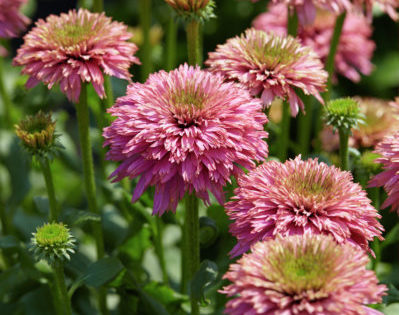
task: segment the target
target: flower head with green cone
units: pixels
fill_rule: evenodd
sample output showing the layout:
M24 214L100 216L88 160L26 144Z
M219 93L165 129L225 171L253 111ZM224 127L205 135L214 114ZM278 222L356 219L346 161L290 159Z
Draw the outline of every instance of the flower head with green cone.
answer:
M230 280L231 284L223 288L221 292L233 298L226 305L225 313L232 315L252 314L301 315L382 315L382 313L368 307L366 305L380 302L387 289L385 285L379 285L378 280L374 272L365 268L369 260L367 255L350 244L338 245L329 235L311 235L278 237L274 240L258 243L252 247L252 252L243 256L237 263L231 265L224 278Z
M27 117L15 126L17 136L21 139L24 147L31 155L38 159L45 158L52 158L62 146L57 141L58 136L55 132L55 121L53 121L50 113L45 113L40 110L37 114Z
M31 248L37 260L46 260L49 264L53 264L57 261L64 261L70 259L70 253L74 253L75 243L75 238L71 235L70 231L67 226L62 223L47 223L42 226L38 228L35 233L32 233L33 237L31 239Z
M205 20L215 17L214 12L214 8L215 4L213 0L165 0L166 3L172 7L179 16L183 18L188 20L192 19Z
M324 108L325 112L325 118L327 125L331 125L335 130L344 129L349 131L353 128L357 128L359 123L363 122L363 116L361 113L358 102L351 98L341 98L329 102Z

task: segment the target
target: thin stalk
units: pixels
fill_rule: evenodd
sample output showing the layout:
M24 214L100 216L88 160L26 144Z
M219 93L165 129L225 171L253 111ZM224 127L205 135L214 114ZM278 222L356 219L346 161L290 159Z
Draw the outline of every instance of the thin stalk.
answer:
M163 229L162 218L157 216L155 217L156 227L156 241L155 241L157 253L162 272L164 284L168 285L169 281L166 266L166 261L165 261L163 245L162 240L162 233Z
M310 145L311 137L312 124L313 112L313 99L309 96L305 96L301 98L303 99L305 106L306 114L302 113L299 117L298 126L298 132L299 152L305 156L309 154Z
M96 193L93 159L92 156L91 143L89 135L89 112L87 100L87 84L83 84L81 91L79 104L76 104L76 109L78 122L80 142L82 155L85 188L90 211L97 214L101 214L97 206ZM103 235L101 222L92 222L92 228L96 244L97 258L99 259L103 257L105 253ZM105 315L108 314L106 303L106 288L99 288L98 293L98 301L101 314Z
M290 123L291 119L290 114L289 104L287 101L283 101L283 108L280 133L280 138L278 144L279 148L278 155L278 157L282 163L286 160L288 152L289 141L290 131Z
M2 99L3 105L3 116L4 126L11 127L12 125L11 112L12 104L11 99L5 86L4 81L4 69L3 58L0 58L0 95Z
M184 225L185 231L186 245L184 248L185 256L186 260L185 261L187 273L187 278L181 279L189 284L193 277L198 270L200 265L200 251L199 228L199 204L198 199L193 192L193 194L187 194L185 200L185 220ZM199 315L199 301L191 296L191 315Z
M151 0L140 0L139 2L140 20L140 24L143 36L143 44L141 48L141 58L142 64L140 68L141 70L141 80L144 82L152 71L152 56L150 37L151 18L152 8Z
M93 4L92 9L94 12L102 12L104 11L104 7L103 0L93 0Z
M45 181L48 194L49 204L50 208L49 209L49 222L57 221L58 217L58 213L56 201L55 192L52 174L51 171L49 161L46 157L44 160L40 160L40 164L43 174Z
M72 315L71 301L68 295L67 288L65 283L64 272L64 267L62 262L56 262L53 266L55 283L59 292L61 299L61 303L63 304L64 314L67 315Z
M340 147L339 151L340 159L340 166L342 170L349 170L349 150L348 152L349 132L346 130L340 129L339 131Z
M186 28L187 41L188 59L188 63L191 65L202 65L202 56L200 46L200 37L199 39L200 29L199 31L200 23L196 20L193 19L187 23Z
M329 54L327 58L326 65L326 71L328 72L327 91L323 94L323 98L325 102L329 101L331 97L332 79L334 72L335 57L339 43L340 37L342 32L343 26L346 16L346 11L337 17L333 34L330 45L330 49Z
M375 258L372 262L372 269L376 272L378 265L381 260L381 241L377 238L375 238L371 245L372 248L375 254ZM371 188L368 188L367 191L369 197L372 201L373 206L378 210L379 210L380 206L380 187L375 187Z
M177 39L177 24L171 12L168 24L168 25L166 37L166 67L165 67L167 71L174 69L176 64Z

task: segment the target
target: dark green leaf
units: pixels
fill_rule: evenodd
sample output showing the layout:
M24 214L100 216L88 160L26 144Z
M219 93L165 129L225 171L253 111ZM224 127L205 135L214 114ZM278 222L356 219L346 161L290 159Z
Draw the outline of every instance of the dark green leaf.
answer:
M101 219L100 215L90 212L81 210L71 209L66 209L62 214L61 220L70 226L74 226L82 224L88 221L100 221Z
M389 245L390 245L399 241L399 224L396 224L386 236L384 241L381 244L383 248L384 248Z
M383 297L383 302L388 305L390 304L397 303L399 302L399 291L394 285L390 284L388 286L389 291L388 289L387 295Z
M89 266L82 278L84 283L89 286L95 287L99 287L108 283L114 279L124 268L121 262L115 257L107 257L103 258Z
M215 284L217 279L218 273L218 266L213 262L208 260L204 260L201 264L199 269L196 273L191 283L191 293L194 298L201 301L205 301L205 294L208 289Z
M0 248L2 249L6 249L15 248L19 247L19 241L15 236L9 235L5 235L7 236L0 236Z
M187 301L188 301L188 296L180 294L181 293L176 292L168 286L153 281L149 283L143 288L144 291L153 297L164 305L167 305L173 303L181 303Z

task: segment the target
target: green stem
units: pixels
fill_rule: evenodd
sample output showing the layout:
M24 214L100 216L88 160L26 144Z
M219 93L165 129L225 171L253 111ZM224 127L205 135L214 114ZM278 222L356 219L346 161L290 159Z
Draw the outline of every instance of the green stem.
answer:
M168 285L169 281L167 272L163 246L162 239L162 232L163 228L162 223L162 218L157 216L155 217L156 225L156 245L157 253L163 276L163 280L164 284Z
M202 56L200 46L199 29L200 25L198 21L194 19L193 19L187 23L186 28L187 39L188 59L188 63L191 65L202 65Z
M288 13L287 30L287 34L295 37L297 35L298 25L298 17L295 9L293 12L292 8L287 7Z
M340 147L339 151L340 157L340 165L342 170L349 170L349 153L348 148L349 136L349 132L346 130L340 129L339 131Z
M4 81L4 69L3 58L0 58L0 95L2 99L3 103L3 114L4 126L11 127L12 125L11 112L12 104L11 99L5 86Z
M140 20L140 25L142 30L143 36L143 44L141 48L141 58L142 64L140 68L141 70L141 80L144 82L152 71L152 56L150 37L151 17L152 7L151 0L139 0Z
M45 181L48 194L49 204L50 208L49 215L49 222L57 221L58 217L57 205L56 201L55 192L52 174L51 171L49 161L47 158L42 159L44 160L40 160L40 164L43 174Z
M167 71L174 69L176 64L177 39L177 24L171 12L168 24L168 25L166 37L166 67L165 67Z
M72 315L71 301L68 295L67 288L65 283L64 272L64 267L62 262L57 262L53 265L54 273L54 279L61 298L61 302L63 303L64 314L67 315Z
M298 126L298 132L299 152L305 156L309 155L309 150L310 146L311 136L313 109L313 99L309 96L301 97L305 104L306 114L301 113L299 117Z
M198 270L200 265L200 253L199 230L199 204L198 199L193 192L193 194L187 194L185 200L185 220L184 224L186 243L184 249L186 261L185 261L187 273L187 277L181 280L186 282L187 285L193 278L193 277ZM199 301L191 296L191 315L199 315Z
M283 103L283 108L280 133L280 138L278 144L279 149L278 153L278 157L282 163L286 160L288 152L289 139L290 133L290 121L291 121L289 104L286 100Z
M330 45L330 49L329 54L327 58L326 65L326 69L328 73L327 90L323 95L323 98L326 103L331 99L332 79L334 72L335 58L340 38L342 32L343 26L346 16L346 11L337 17L333 34Z
M104 10L103 0L93 0L93 4L92 9L94 12L103 12Z

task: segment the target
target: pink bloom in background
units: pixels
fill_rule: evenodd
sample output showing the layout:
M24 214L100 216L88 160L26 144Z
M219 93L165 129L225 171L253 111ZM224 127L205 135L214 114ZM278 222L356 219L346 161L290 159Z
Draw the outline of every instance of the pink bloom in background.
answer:
M323 66L318 57L312 49L301 45L298 40L290 36L282 37L251 28L247 30L241 36L230 39L224 44L218 46L215 52L209 53L209 58L206 62L212 72L223 74L226 80L237 81L247 88L253 96L260 96L265 106L269 106L276 96L289 100L292 116L296 116L300 107L304 111L304 104L295 92L294 88L300 88L306 95L313 94L322 104L323 102L319 92L324 91L328 74L323 70Z
M4 57L7 56L8 53L6 49L0 45L0 57Z
M382 239L381 232L384 228L377 220L380 216L375 208L371 205L366 193L359 184L353 182L352 174L316 160L301 161L300 156L293 160L288 160L284 163L273 161L266 162L238 180L238 186L232 201L228 202L225 207L228 215L233 222L230 226L230 231L239 241L230 253L234 257L248 251L253 244L259 241L276 237L279 233L283 236L300 234L301 235L331 234L339 244L347 242L357 245L363 249L369 251L368 241L372 241L374 237Z
M106 158L123 163L110 175L118 181L125 177L133 178L141 176L136 186L132 201L136 201L148 186L155 186L154 207L154 214L162 215L166 210L175 211L178 203L186 192L194 192L209 205L208 190L214 195L220 204L224 203L223 186L230 181L230 175L238 176L244 172L240 166L250 169L255 167L254 160L259 161L267 157L268 151L265 139L269 135L262 129L268 118L262 112L262 105L259 99L252 99L248 92L235 83L223 83L223 77L192 67L185 65L168 73L164 71L152 74L144 84L134 83L128 87L127 96L119 98L116 103L109 111L117 119L108 127L104 129L105 145L111 146Z
M397 11L399 7L399 1L397 0L354 0L355 5L361 10L366 9L366 13L370 20L372 19L372 13L373 5L375 5L388 14L393 20L398 21L399 19L399 15Z
M384 208L391 206L391 210L395 211L399 214L399 132L396 132L395 134L385 137L382 142L377 145L375 152L383 156L375 161L383 165L384 171L377 175L370 181L369 186L372 187L384 187L384 188L388 195L388 197L382 205L381 207Z
M252 252L243 256L237 263L230 265L229 271L223 277L232 283L219 291L232 298L227 302L225 312L231 315L256 314L291 315L382 315L384 314L365 305L382 303L382 296L386 294L387 289L385 285L379 285L378 280L374 272L365 268L369 260L367 255L348 244L340 245L336 244L332 237L320 235L307 235L303 236L292 236L258 243L252 247Z
M113 21L102 13L92 13L84 9L72 10L59 16L51 15L44 20L39 20L36 25L24 38L24 43L19 50L14 60L14 65L23 67L22 73L30 76L26 86L31 89L41 81L51 89L53 85L59 83L62 91L72 102L78 102L81 88L81 82L87 82L92 83L97 93L101 98L105 97L103 72L108 75L130 80L129 66L133 63L139 64L139 60L134 55L138 48L135 44L127 41L131 36L124 24Z
M30 23L30 19L25 16L19 12L21 6L25 4L28 0L0 0L0 38L10 38L17 37L21 32L25 30L27 25Z
M363 15L350 13L346 16L335 60L335 69L340 74L357 83L361 78L359 72L365 75L369 75L373 69L371 61L372 56L375 49L375 43L371 40L372 30L371 24ZM336 16L328 11L322 11L318 10L313 25L303 26L299 26L298 37L302 44L313 48L325 64L329 53L331 39L334 31ZM284 5L281 4L277 5L270 5L268 12L259 15L253 22L253 26L257 29L275 33L281 36L286 35L287 11Z

